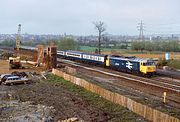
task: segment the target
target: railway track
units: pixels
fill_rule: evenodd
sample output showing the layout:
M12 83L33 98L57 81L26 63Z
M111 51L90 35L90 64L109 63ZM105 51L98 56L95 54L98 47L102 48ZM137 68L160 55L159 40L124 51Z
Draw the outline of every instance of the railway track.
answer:
M173 78L180 79L180 71L173 71L167 70L157 69L157 75L161 76L165 76L171 78Z
M171 78L179 79L180 81L180 71L166 71L159 69L157 69L157 75L160 76L165 76ZM8 47L0 46L0 49L3 50L14 52L14 48L10 47ZM29 48L25 47L28 48L23 51L26 52L31 52L32 54L32 51L37 53L37 51L32 49L34 49L34 47L27 47ZM23 48L22 50L18 53L22 53Z
M164 89L165 90L174 92L179 93L180 93L180 85L179 81L174 81L170 83L168 81L157 78L151 79L135 76L129 75L130 74L123 76L125 75L121 75L114 73L112 73L98 69L86 67L87 66L82 66L82 64L80 63L75 62L67 60L66 60L62 59L64 60L59 60L60 62L64 62L74 66L80 67L88 70L94 71L108 75L115 77L121 78L131 81L141 83L143 84L152 86Z
M101 84L106 86L109 90L109 88L113 90L118 89L118 90L127 92L127 93L137 97L140 95L141 97L137 99L143 100L141 99L148 99L148 100L151 104L152 100L153 99L157 101L155 102L160 101L156 104L163 104L163 92L167 92L167 98L166 96L167 105L170 106L177 108L180 108L180 98L179 100L180 94L180 87L179 80L172 82L166 81L168 82L164 82L163 83L164 79L157 77L155 77L151 79L135 76L131 74L128 74L116 71L110 69L106 69L101 67L92 66L90 69L89 65L67 60L58 59L58 61L68 66L76 68L79 73L79 71L82 73L80 74L85 74L89 71L90 73L89 78L87 77L89 79L94 79L96 83L97 82ZM111 80L107 82L107 79L104 83L104 80L99 80L103 82L99 82L96 78L92 78L92 76L98 78L99 76L103 78L107 76L111 78L109 79L113 79L111 82ZM83 71L80 70L84 69ZM174 85L177 84L179 85Z
M176 94L180 94L180 81L170 80L165 79L165 78L163 79L158 77L152 78L150 79L137 76L133 75L120 72L119 72L112 70L98 67L98 68L94 66L92 67L94 68L89 68L89 66L87 66L81 63L71 61L67 60L63 60L70 65L74 65L74 66L86 69L86 70L90 70L96 72L103 73L103 74L119 78L133 82L139 83L142 84L149 86L156 87L162 89L162 91L166 91L166 92L168 91L169 93L169 91ZM5 50L8 50L6 47ZM27 51L28 53L28 50Z

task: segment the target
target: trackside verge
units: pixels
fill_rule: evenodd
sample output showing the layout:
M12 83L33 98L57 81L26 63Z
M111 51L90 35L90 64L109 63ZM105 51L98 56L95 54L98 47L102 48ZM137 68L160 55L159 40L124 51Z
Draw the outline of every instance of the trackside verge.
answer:
M65 79L66 80L71 82L75 84L85 88L86 89L90 91L98 94L104 98L112 102L120 105L123 106L136 113L151 121L166 122L164 121L173 122L180 122L180 120L179 119L164 113L158 110L154 109L150 107L137 102L129 98L117 93L113 92L110 91L102 88L101 87L88 82L86 80L79 78L76 77L68 74L59 70L53 68L52 73Z

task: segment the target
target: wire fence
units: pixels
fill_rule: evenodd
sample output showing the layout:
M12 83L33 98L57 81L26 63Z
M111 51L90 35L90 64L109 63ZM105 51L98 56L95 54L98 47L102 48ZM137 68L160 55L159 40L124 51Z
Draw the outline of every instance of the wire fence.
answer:
M137 102L129 98L119 94L119 93L112 92L94 84L90 83L89 82L85 80L68 74L59 70L53 68L52 73L65 79L66 80L71 82L86 89L90 91L98 94L104 98L112 102L120 105L123 106L136 113L151 121L156 122L180 122L180 120L179 119L164 113L150 107Z

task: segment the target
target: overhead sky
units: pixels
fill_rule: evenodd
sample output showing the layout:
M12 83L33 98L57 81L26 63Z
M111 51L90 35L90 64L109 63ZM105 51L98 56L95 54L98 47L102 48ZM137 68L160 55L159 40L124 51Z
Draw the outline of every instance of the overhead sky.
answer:
M106 25L107 33L118 35L138 35L138 31L137 27L139 22L142 20L145 25L145 34L154 34L161 33L165 34L180 33L180 0L0 0L0 33L3 34L7 33L9 34L13 33L17 33L18 24L22 24L22 33L37 34L61 34L86 35L93 35L97 33L92 23L96 21L103 21Z

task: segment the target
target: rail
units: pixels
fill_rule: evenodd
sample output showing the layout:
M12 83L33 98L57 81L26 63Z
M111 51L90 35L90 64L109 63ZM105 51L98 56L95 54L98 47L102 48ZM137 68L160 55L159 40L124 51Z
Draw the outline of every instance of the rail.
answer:
M79 63L76 63L76 64L72 61L59 59L57 60L62 62L64 61L69 64L75 66L83 68L89 70L94 71L108 75L121 78L137 82L153 86L169 90L175 92L180 93L180 86L177 86L172 84L166 83L162 83L165 85L167 85L171 87L176 87L176 89L167 87L160 85L159 85L152 83L144 81L143 81L136 79L124 76L119 75L117 74L111 73L97 69L95 69L83 66ZM151 81L156 82L155 80L151 80ZM143 79L145 79L144 77Z
M90 83L89 82L85 80L68 74L64 72L60 71L56 69L54 69L53 68L52 73L58 76L62 77L66 80L71 82L84 88L92 92L96 93L106 99L112 102L120 105L123 106L136 113L151 121L158 122L180 122L180 120L179 119L162 112L158 110L154 109L150 107L137 102L127 97L117 93L113 92L112 92L94 84Z

